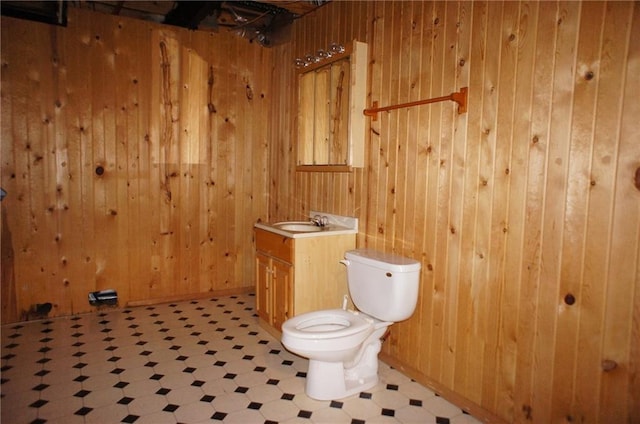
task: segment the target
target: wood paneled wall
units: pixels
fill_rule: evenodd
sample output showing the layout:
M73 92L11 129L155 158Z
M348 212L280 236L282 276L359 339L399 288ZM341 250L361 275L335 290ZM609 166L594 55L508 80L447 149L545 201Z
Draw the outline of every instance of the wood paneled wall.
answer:
M303 218L310 209L360 217L359 245L402 254L421 260L422 272L419 305L412 319L395 325L383 348L383 358L487 420L514 422L640 422L640 192L633 182L640 163L640 8L637 2L448 2L332 2L294 24L292 44L276 49L277 63L286 65L274 75L276 125L272 127L269 212L272 219ZM452 102L384 113L370 127L366 167L349 174L295 173L294 58L327 46L332 41L344 42L353 38L370 43L370 101L377 100L381 106L445 95L469 86L469 113L458 115Z
M63 28L2 17L2 186L9 194L2 202L2 322L25 318L24 312L37 303L53 302L52 317L91 310L86 297L90 291L112 288L117 290L121 304L253 288L252 223L267 216L267 143L270 118L270 73L272 52L228 32L212 33L190 31L69 8L69 27Z

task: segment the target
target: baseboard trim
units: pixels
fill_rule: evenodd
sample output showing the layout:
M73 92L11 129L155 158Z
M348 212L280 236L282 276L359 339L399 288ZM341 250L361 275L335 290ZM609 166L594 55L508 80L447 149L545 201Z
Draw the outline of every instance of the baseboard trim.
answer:
M166 303L202 299L220 296L228 296L253 292L255 289L254 285L249 287L215 290L207 292L160 297L151 299L133 300L127 302L126 306L128 307L147 306Z

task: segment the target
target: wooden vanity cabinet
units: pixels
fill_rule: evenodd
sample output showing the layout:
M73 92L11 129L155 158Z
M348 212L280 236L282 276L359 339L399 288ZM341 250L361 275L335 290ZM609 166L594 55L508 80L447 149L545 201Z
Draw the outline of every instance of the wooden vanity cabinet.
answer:
M343 260L345 251L355 248L355 234L346 234L301 238L290 238L258 228L255 228L256 250L256 307L260 324L274 335L279 337L282 323L293 316L309 311L341 307L344 295L348 293L345 266L338 261Z

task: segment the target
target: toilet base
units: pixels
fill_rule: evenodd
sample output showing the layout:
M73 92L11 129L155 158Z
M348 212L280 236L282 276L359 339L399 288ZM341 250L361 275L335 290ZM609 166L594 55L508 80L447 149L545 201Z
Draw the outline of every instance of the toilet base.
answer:
M307 375L305 393L310 397L317 400L335 400L344 398L369 389L378 383L378 361L377 357L381 347L381 342L377 340L366 346L359 362L351 368L345 368L344 362L326 362L310 359Z

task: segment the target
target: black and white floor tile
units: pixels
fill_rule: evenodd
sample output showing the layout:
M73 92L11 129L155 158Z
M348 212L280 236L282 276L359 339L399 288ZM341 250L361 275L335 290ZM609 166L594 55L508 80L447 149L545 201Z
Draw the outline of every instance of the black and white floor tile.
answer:
M285 351L280 342L258 326L252 295L233 296L144 307L104 310L89 314L2 326L0 355L2 360L0 394L1 423L6 424L37 423L154 423L438 423L467 424L480 422L429 390L381 362L379 384L371 390L342 400L318 401L308 398L303 392L308 361Z

